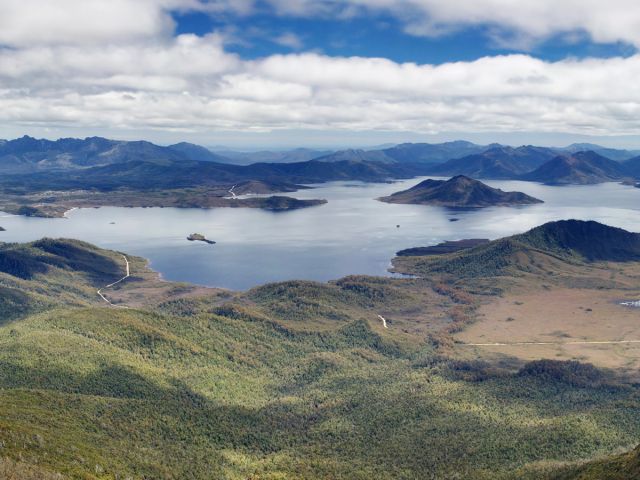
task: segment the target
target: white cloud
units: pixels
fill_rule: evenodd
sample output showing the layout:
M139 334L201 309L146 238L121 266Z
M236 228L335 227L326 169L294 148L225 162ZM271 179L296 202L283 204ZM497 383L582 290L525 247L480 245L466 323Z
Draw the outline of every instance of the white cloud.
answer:
M459 62L436 65L399 64L386 59L364 58L335 58L312 53L277 55L249 62L226 52L217 34L204 37L183 35L160 42L102 46L40 45L0 50L0 125L51 125L143 129L189 129L194 131L303 129L386 130L426 132L459 131L559 131L592 134L621 134L637 132L640 125L640 55L629 58L573 60L550 63L524 55L489 57L472 62Z
M428 132L459 131L518 131L575 132L590 134L635 134L640 126L640 55L628 58L573 60L550 63L524 55L490 57L471 62L456 62L439 65L400 64L386 59L330 57L311 53L276 55L249 62L225 51L222 37L218 34L173 36L173 22L168 12L173 9L247 13L255 6L253 0L55 0L1 0L0 5L0 43L10 47L0 49L0 126L9 127L36 125L74 127L210 131L217 130L386 130ZM600 42L616 39L640 40L639 10L626 0L612 0L607 4L594 0L566 0L526 2L503 0L384 0L271 1L281 14L301 15L358 14L361 9L387 9L407 22L407 28L425 28L424 33L465 24L491 23L535 39L560 31L585 30ZM291 36L279 40L294 47L300 44Z
M166 37L175 29L170 11L202 11L214 14L229 13L244 15L260 9L260 5L268 4L276 14L306 17L323 16L336 19L347 18L372 12L385 12L399 19L408 33L415 35L438 35L467 26L484 25L490 27L490 34L497 42L516 41L520 45L525 45L550 36L584 32L597 42L614 42L621 41L640 46L640 9L636 0L445 0L262 0L99 0L1 0L0 5L0 44L15 46L60 43L122 43Z
M174 32L175 25L170 13L174 11L200 11L212 13L227 12L245 14L253 10L254 0L1 0L0 5L0 45L16 47L35 45L70 44L84 45L89 44L125 44L133 41L156 40L170 36Z
M300 50L304 47L304 43L300 37L294 33L288 32L280 35L274 39L274 42L279 45L289 48L293 50Z
M497 35L499 31L508 38L515 38L521 43L543 39L552 35L585 31L594 41L601 43L623 41L640 47L640 11L637 0L538 0L532 1L512 0L300 0L268 0L278 13L301 16L322 15L355 15L367 11L385 11L396 17L404 23L406 32L415 35L439 35L465 26L482 25L494 27L493 36Z

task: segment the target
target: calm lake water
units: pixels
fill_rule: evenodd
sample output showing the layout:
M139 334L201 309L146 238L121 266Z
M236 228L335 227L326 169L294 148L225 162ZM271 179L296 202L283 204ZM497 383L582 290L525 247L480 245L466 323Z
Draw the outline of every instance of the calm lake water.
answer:
M268 282L293 279L330 280L350 274L385 275L395 252L404 248L433 245L443 241L470 238L496 238L522 232L548 221L562 219L591 219L633 231L640 231L640 189L612 183L590 186L551 187L528 182L506 181L487 181L489 185L511 191L521 191L545 201L542 205L511 208L503 207L464 211L436 207L386 204L374 199L414 185L422 179L414 179L390 184L367 184L356 182L333 182L290 195L300 198L325 198L329 204L290 212L274 213L253 209L139 209L117 208L83 209L72 211L67 219L44 219L8 216L0 217L0 225L8 230L0 233L0 241L30 241L47 236L82 239L100 246L148 258L153 268L161 272L165 279L240 290ZM213 245L187 241L186 236L196 231L219 243Z

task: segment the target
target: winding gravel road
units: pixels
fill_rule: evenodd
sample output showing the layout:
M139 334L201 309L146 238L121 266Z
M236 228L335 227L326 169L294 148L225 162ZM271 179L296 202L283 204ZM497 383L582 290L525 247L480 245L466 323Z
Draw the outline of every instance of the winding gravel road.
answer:
M126 256L122 255L125 262L126 270L126 275L117 281L113 283L101 288L97 290L97 294L109 305L113 307L120 308L130 308L122 305L115 305L103 295L102 291L106 289L111 288L125 280L130 277L130 265L128 260Z

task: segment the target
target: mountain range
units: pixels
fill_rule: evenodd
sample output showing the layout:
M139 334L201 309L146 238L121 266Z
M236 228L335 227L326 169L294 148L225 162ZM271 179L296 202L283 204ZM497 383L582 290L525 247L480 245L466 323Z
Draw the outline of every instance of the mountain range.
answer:
M623 180L627 178L637 178L640 173L640 157L620 162L612 160L592 151L572 153L559 153L549 148L525 146L517 148L505 147L496 147L481 153L449 161L428 169L428 174L440 176L465 175L475 178L488 179L506 179L532 181L555 185L570 184L591 184Z
M28 191L48 190L133 188L138 189L163 188L180 188L211 185L230 184L251 180L279 183L315 183L337 180L383 181L393 178L408 178L422 173L419 169L405 165L347 159L331 162L318 160L290 163L258 163L246 166L225 163L225 159L197 145L182 143L165 147L142 141L130 142L110 140L97 137L83 139L40 140L25 136L19 139L1 142L0 147L0 184L5 187Z
M201 161L223 161L224 159L197 145L182 143L166 147L159 146L145 141L119 141L96 137L81 139L66 138L53 141L25 136L18 139L3 142L0 146L0 174L17 174L44 171L68 171L131 162L148 162L160 165L168 165L176 161L197 159Z
M52 141L25 136L14 140L0 141L0 185L14 188L22 185L27 188L52 189L95 188L101 189L125 188L179 188L191 186L216 185L252 180L286 183L315 183L338 180L382 181L423 175L444 176L463 175L478 179L513 179L535 181L553 184L580 183L594 183L640 177L640 155L620 162L602 156L596 151L570 153L581 147L576 145L560 149L531 146L511 147L494 144L484 146L462 141L433 144L420 143L404 144L373 150L343 150L329 153L325 151L300 149L287 152L258 152L252 157L275 160L243 165L249 159L227 151L224 156L197 145L184 142L162 147L146 141L124 141L93 137L82 139L69 138ZM624 158L635 152L615 150L616 158Z
M442 176L465 175L476 178L503 179L512 179L537 168L557 155L553 150L541 147L525 146L516 148L501 146L496 146L482 152L460 158L453 159L429 169L429 174Z

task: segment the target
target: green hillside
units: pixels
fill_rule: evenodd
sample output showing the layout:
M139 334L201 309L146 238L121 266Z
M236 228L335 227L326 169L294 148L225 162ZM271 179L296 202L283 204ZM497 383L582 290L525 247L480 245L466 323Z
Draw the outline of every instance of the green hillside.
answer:
M633 261L640 261L640 234L630 232L591 221L566 220L547 223L522 234L500 239L449 255L398 257L393 261L396 270L406 273L418 275L453 275L458 278L473 278L509 275L519 275L525 273L548 273L568 263L581 264L585 262L604 261L620 262Z
M640 436L640 387L613 383L604 373L560 361L509 368L455 359L436 349L425 335L407 334L406 318L435 309L455 308L452 292L437 295L427 281L350 277L334 283L290 282L268 285L223 299L216 295L172 300L142 309L108 308L95 294L95 288L123 275L121 256L78 242L49 240L25 245L2 245L5 260L0 277L2 299L24 307L0 327L0 477L22 478L123 479L414 479L418 478L537 479L553 473L561 463L581 461L631 447ZM386 330L376 316L380 312L388 316L390 327ZM440 314L442 328L450 321Z

